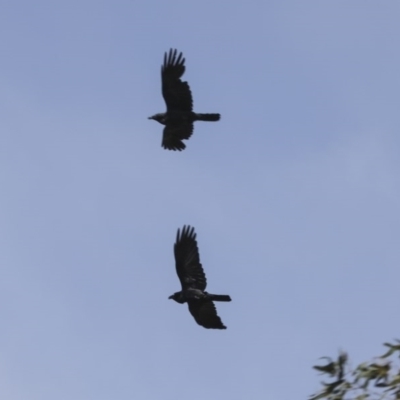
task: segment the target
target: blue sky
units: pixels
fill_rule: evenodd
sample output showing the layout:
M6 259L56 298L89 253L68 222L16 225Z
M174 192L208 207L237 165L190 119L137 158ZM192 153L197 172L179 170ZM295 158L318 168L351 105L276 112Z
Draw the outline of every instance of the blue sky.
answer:
M279 399L305 398L318 388L319 377L311 368L322 355L336 355L339 349L348 349L355 363L381 353L381 343L398 336L400 237L400 116L399 2L353 1L218 2L154 1L5 1L1 3L0 146L0 316L0 397L9 400L172 399ZM162 126L146 118L165 109L160 90L160 69L164 52L173 46L184 53L196 112L221 112L219 123L198 123L184 153L168 152L161 148ZM232 302L217 305L227 331L210 331L197 326L185 307L167 299L179 286L172 252L177 228L189 223L196 228L201 257L211 292L231 294Z

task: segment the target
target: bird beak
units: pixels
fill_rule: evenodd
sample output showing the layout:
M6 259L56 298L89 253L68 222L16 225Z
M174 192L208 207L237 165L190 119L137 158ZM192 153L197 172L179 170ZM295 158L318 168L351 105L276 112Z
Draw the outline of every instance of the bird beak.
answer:
M150 117L147 118L149 119L154 119L152 116Z
M167 298L169 299L173 299L173 296L172 295Z

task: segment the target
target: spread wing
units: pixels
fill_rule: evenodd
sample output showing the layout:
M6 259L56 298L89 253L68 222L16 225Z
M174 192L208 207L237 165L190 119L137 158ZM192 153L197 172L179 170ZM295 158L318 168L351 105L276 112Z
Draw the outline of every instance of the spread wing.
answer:
M185 144L181 141L184 139L189 139L193 132L193 123L182 123L178 125L166 125L163 131L162 147L169 150L178 150L180 151L186 148Z
M178 228L174 250L176 266L176 271L182 286L182 290L190 288L200 289L200 290L204 291L207 283L204 271L200 262L198 248L196 238L196 234L193 227L188 226L184 226L181 232Z
M188 112L192 112L193 106L192 95L188 83L180 79L185 71L185 60L183 57L182 53L177 54L177 50L170 49L169 53L164 55L164 62L161 69L162 87L162 93L167 107L167 111L176 110Z
M197 323L205 328L212 329L226 329L226 326L222 322L220 318L217 314L216 307L212 301L201 302L203 301L192 301L194 300L188 302L189 311L192 315Z

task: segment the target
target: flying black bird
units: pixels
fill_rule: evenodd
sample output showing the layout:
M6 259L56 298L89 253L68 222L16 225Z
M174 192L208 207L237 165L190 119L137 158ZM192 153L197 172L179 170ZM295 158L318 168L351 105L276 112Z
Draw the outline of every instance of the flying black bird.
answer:
M220 118L220 114L199 114L193 112L193 103L191 91L187 82L180 79L185 71L185 59L181 53L178 54L176 49L170 49L169 53L164 55L164 62L161 69L162 88L162 92L167 108L166 112L153 115L148 119L153 119L166 126L163 131L162 147L169 150L182 150L186 147L182 140L189 139L193 132L193 125L194 121L218 121Z
M217 314L213 301L220 301L227 302L231 301L230 295L216 295L205 292L207 281L200 261L196 238L196 234L193 227L188 226L184 226L181 232L178 228L174 250L176 266L176 271L182 286L182 290L173 294L169 298L181 304L187 302L189 310L192 315L198 324L206 328L221 329L227 329Z

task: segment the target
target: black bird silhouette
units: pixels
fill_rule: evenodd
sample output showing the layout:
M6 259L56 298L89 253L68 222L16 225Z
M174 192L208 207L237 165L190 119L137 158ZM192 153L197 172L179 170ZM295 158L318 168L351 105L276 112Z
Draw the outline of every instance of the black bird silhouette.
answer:
M185 71L185 59L180 51L179 55L176 49L170 49L169 53L164 55L164 62L161 69L162 87L162 92L167 108L166 112L153 115L148 119L153 119L166 126L163 131L162 147L169 150L176 150L181 151L186 147L182 140L189 139L193 132L193 123L196 121L218 121L220 118L220 114L199 114L193 112L193 103L191 91L187 82L180 79Z
M178 228L174 250L176 266L176 271L182 286L182 290L173 294L169 298L181 304L187 302L189 310L192 315L198 324L206 328L219 329L227 329L217 314L213 301L220 301L227 302L231 301L230 295L216 295L204 292L207 284L206 277L200 262L198 248L194 228L189 226L184 226L181 232Z

